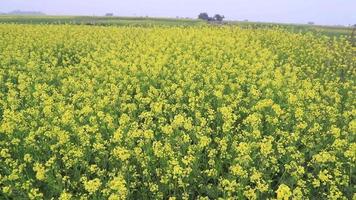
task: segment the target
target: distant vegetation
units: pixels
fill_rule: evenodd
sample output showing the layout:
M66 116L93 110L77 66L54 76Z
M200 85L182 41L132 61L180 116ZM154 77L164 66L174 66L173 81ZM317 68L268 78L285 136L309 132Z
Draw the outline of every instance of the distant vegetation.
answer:
M224 16L219 14L215 14L214 17L211 17L207 14L209 13L207 13L203 12L205 13L201 13L198 15L198 19L199 19L211 22L222 22L225 17Z
M161 18L139 17L116 17L111 13L107 13L106 16L96 17L98 16L5 16L0 16L0 23L30 24L67 24L90 25L109 26L113 25L118 26L138 26L142 27L159 26L190 26L201 25L205 23L201 20L191 19L183 19Z
M46 15L45 13L37 11L27 11L16 10L6 13L0 13L0 15L15 15L30 16L41 16Z
M223 22L224 16L220 14L216 14L214 17L210 17L207 13L199 13L198 19L180 18L163 18L141 17L120 17L116 16L112 13L107 13L103 16L99 17L95 16L44 16L40 14L42 12L26 12L22 11L19 13L30 13L27 15L16 14L2 15L0 17L0 23L31 24L72 24L85 25L108 26L136 26L140 27L163 26L199 26L214 22ZM284 24L272 23L250 22L247 20L243 21L224 21L224 25L235 25L245 29L258 29L283 28L293 32L311 32L324 35L340 37L341 36L350 36L352 32L352 27L332 26L321 26L310 23L305 25L299 24Z

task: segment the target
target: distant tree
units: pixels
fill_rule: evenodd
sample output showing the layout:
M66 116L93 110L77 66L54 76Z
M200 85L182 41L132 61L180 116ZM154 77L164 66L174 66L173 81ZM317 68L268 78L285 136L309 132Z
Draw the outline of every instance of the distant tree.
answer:
M208 14L204 12L205 13L201 13L198 15L198 19L200 19L208 21L211 19Z
M311 21L307 23L309 24L307 25L314 25L315 23Z
M220 22L224 20L223 19L225 18L223 15L217 14L213 17L209 17L209 15L208 14L204 12L205 13L201 13L198 15L198 19L200 19L211 22L214 21Z
M218 21L219 22L223 21L223 20L225 17L224 16L219 14L215 14L214 19L213 17L214 21Z
M115 14L111 13L106 13L105 16L107 17L111 17Z

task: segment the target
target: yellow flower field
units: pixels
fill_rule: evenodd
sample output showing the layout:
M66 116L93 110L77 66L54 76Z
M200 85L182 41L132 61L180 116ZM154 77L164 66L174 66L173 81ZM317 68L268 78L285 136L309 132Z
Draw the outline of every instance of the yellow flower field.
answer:
M310 34L298 34L279 29L242 29L234 26L170 27L105 27L62 25L2 25L0 27L0 199L196 199L355 199L356 164L355 53L347 38L333 38Z

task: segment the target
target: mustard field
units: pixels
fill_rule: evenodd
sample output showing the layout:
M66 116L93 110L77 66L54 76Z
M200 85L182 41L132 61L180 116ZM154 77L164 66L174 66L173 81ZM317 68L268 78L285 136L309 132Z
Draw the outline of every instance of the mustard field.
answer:
M355 199L356 183L356 113L355 104L356 81L355 49L346 37L333 38L309 33L294 33L279 29L244 29L232 26L168 27L109 27L69 25L21 25L1 24L0 29L0 199L95 199L163 199L167 200L192 199L206 200L213 199Z

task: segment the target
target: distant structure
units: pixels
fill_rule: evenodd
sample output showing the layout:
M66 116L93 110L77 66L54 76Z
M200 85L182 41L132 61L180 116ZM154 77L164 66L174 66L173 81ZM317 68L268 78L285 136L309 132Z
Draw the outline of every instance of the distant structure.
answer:
M105 16L107 17L111 17L115 15L112 13L106 13Z
M203 12L202 14L201 12L198 16L198 19L204 20L210 22L222 22L225 17L223 16L225 15L215 14L214 17L211 17L207 14L209 13Z
M307 25L314 25L315 23L311 21L307 23L309 24Z

